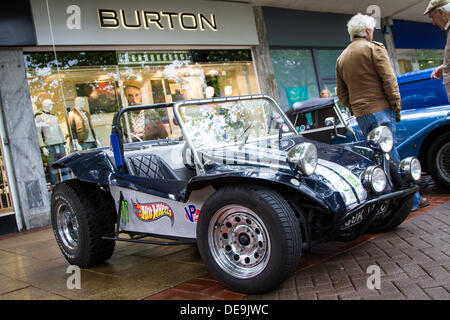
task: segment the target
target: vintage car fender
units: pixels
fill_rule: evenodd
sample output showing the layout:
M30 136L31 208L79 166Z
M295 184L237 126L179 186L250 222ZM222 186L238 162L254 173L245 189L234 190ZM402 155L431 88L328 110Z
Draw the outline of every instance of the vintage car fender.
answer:
M419 157L424 142L429 137L439 130L445 130L450 131L450 105L445 106L417 109L412 109L401 111L401 121L396 124L395 143L402 159L411 156ZM355 132L359 141L364 141L365 137L361 131L354 117L349 120L349 125ZM346 141L335 139L334 144L340 144L342 143L355 142L350 136Z
M100 149L93 150L95 151L78 152L70 154L56 161L51 166L56 169L69 168L75 177L82 181L93 183L103 186L106 186L110 184L111 177L117 170L105 152Z

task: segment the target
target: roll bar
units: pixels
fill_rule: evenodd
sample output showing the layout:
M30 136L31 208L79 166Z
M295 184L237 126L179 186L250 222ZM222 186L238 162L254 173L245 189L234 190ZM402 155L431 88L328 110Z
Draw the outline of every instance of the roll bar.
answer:
M156 104L134 106L122 108L119 112L115 114L113 121L111 134L110 136L111 146L114 154L114 158L117 169L122 173L129 173L125 163L123 143L123 133L121 124L119 119L127 112L154 109L174 107L174 103L160 103Z

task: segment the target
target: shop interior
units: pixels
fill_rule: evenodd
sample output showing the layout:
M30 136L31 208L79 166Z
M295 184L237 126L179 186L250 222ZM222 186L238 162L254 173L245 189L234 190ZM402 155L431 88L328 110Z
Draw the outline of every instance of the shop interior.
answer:
M48 182L54 184L67 173L55 172L49 167L52 162L71 152L109 146L112 121L116 112L126 106L171 102L181 100L252 94L260 93L250 50L204 50L206 51L126 52L60 52L56 53L46 52L26 53L27 75L38 137ZM139 136L139 131L147 130L148 126L143 126L141 117L130 115L126 121L128 142L165 138L182 135L178 127L173 125L173 112L168 110L163 114L158 114L150 120L163 127L163 133Z

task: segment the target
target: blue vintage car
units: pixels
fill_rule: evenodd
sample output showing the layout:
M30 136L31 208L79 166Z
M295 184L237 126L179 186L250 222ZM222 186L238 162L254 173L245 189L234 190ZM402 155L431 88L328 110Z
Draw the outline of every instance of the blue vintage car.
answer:
M434 180L446 188L450 187L450 106L445 88L441 80L429 79L433 68L405 74L397 76L402 100L401 121L396 124L395 143L402 159L411 156L419 158L424 172L431 174ZM313 99L297 103L286 113L300 132L306 137L315 140L332 144L348 143L353 144L365 144L365 137L359 128L355 118L349 116L337 100L331 99Z

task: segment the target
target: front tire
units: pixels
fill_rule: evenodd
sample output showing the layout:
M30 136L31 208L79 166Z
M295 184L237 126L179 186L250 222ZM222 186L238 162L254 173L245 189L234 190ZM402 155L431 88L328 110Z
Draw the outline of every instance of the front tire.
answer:
M446 188L450 188L450 133L446 133L441 135L434 139L427 153L428 154L427 161L429 171L435 181Z
M63 255L71 265L76 265L82 268L87 268L101 263L108 259L112 256L116 242L109 240L103 240L102 236L113 233L115 221L114 216L114 204L109 194L100 190L97 186L76 180L71 180L57 185L53 191L51 201L51 218L54 234L58 245Z
M211 274L231 290L244 293L260 293L275 289L279 284L292 274L299 262L301 255L302 236L299 222L292 209L284 198L274 191L267 189L244 187L228 187L217 190L205 203L200 212L197 228L198 247L203 260Z

